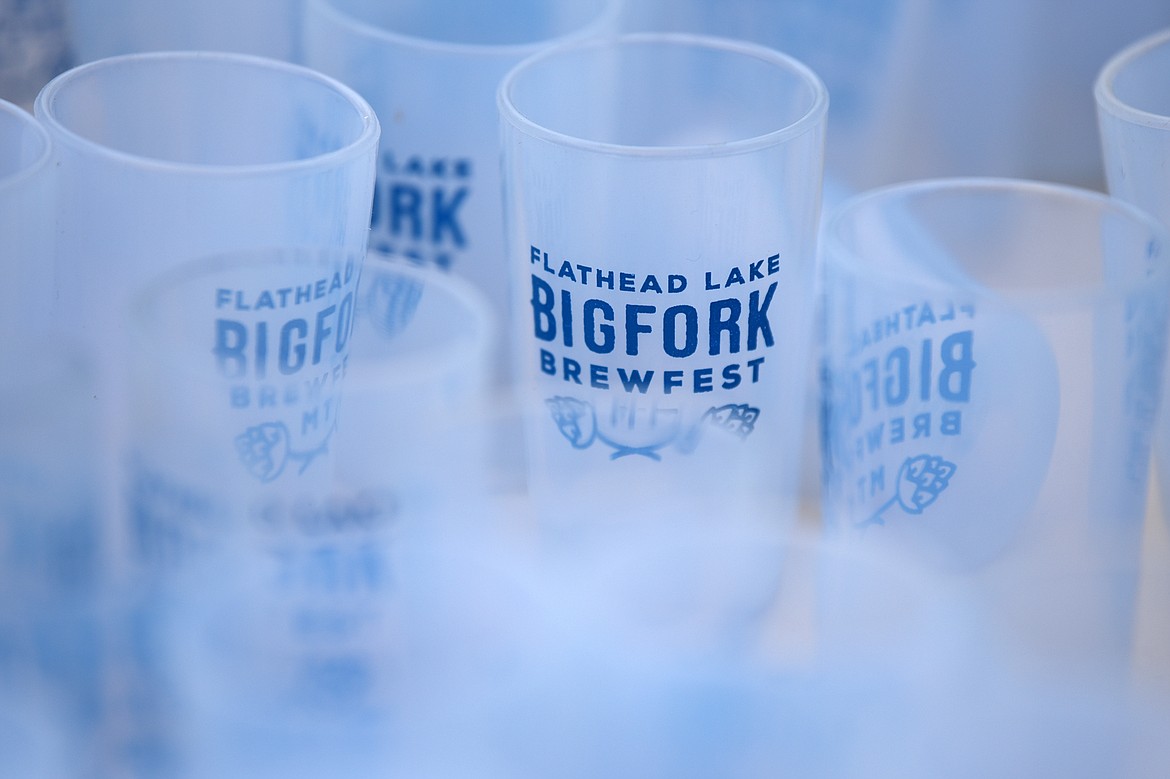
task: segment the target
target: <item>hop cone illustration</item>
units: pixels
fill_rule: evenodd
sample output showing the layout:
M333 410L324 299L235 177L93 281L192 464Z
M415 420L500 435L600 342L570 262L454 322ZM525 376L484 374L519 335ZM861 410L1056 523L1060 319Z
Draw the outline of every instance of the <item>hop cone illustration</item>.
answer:
M922 454L906 459L899 470L895 495L874 512L869 518L857 524L859 528L874 524L885 525L884 513L898 504L908 515L921 515L926 508L932 505L949 486L951 478L957 470L957 465L937 455Z
M756 422L760 415L760 409L746 404L728 404L723 406L710 408L704 416L704 420L713 425L734 434L740 438L746 438L754 431Z
M271 481L277 478L283 470L289 456L289 433L284 423L276 422L268 422L248 428L234 439L235 447L242 461L251 473L263 482Z
M924 454L906 459L899 472L897 488L897 501L907 513L916 515L935 502L941 493L949 486L949 482L956 469L956 465L938 456Z
M571 397L558 396L545 400L554 421L562 435L567 439L574 448L586 448L593 443L596 431L594 410L590 404Z

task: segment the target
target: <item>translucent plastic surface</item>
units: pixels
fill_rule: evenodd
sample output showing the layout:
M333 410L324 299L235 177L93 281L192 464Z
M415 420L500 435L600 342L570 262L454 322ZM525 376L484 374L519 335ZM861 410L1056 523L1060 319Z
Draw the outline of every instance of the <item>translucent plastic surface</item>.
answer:
M385 3L362 0L306 0L305 63L352 86L370 102L387 128L380 149L370 240L372 248L415 264L434 266L467 279L487 296L495 318L504 323L510 314L499 170L499 141L494 92L507 70L526 56L551 43L608 31L614 21L615 3L610 0L511 0L487 4L466 0L416 1ZM496 384L507 382L509 354L502 350L494 360Z
M917 183L886 189L850 201L829 220L825 237L824 399L825 512L831 526L858 545L899 548L971 585L995 615L996 634L1020 641L1048 661L1109 665L1120 673L1128 659L1152 427L1162 381L1170 285L1165 233L1156 223L1125 204L1092 192L1019 181L974 179Z
M108 486L124 480L114 471L123 462L119 432L127 401L125 378L125 322L128 299L150 279L188 260L222 252L276 246L314 246L365 249L379 124L368 104L342 84L298 66L249 56L206 52L128 55L79 66L48 83L39 96L34 109L54 140L52 167L56 188L56 294L51 311L57 327L91 353L96 372L91 390L103 430ZM109 496L109 510L116 511L114 495Z
M52 264L53 258L51 152L50 139L40 123L19 107L0 100L0 272L6 280L0 289L0 355L11 354L14 349L24 346L48 326L52 295Z
M531 489L543 516L588 523L621 522L644 516L793 516L799 459L805 371L812 339L814 244L819 211L826 93L813 73L778 52L733 42L684 36L633 36L548 49L514 68L500 88L509 248L508 257L516 311L513 331L531 455Z
M1110 193L1135 205L1170 227L1170 178L1165 174L1170 167L1170 86L1164 76L1170 67L1170 30L1165 30L1134 43L1114 56L1103 68L1097 81L1095 92L1102 147ZM1157 472L1162 495L1170 494L1170 426L1167 422L1166 399L1164 394L1155 445Z
M134 559L164 572L244 534L257 533L265 544L265 531L294 505L323 500L331 492L333 453L363 254L309 250L269 250L227 254L194 262L164 276L134 300L131 321L131 370L128 384L129 446L125 491L130 502L130 551Z

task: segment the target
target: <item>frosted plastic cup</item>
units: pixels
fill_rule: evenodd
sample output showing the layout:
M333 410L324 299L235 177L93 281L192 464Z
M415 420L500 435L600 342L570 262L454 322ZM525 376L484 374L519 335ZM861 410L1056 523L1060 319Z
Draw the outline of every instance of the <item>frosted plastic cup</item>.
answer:
M39 95L34 109L54 140L59 199L57 211L59 318L94 341L110 337L106 332L130 291L149 277L189 259L228 250L275 245L331 245L361 248L366 235L379 124L369 105L353 91L334 80L298 66L237 54L181 52L118 56L74 68L50 82Z
M74 62L83 63L118 55L155 51L227 51L297 61L300 41L300 26L303 0L253 0L243 3L226 0L68 0L66 7L69 40Z
M1110 193L1134 204L1165 222L1170 224L1170 185L1158 169L1170 163L1170 87L1162 76L1170 65L1170 28L1136 42L1114 56L1101 71L1095 85L1097 113Z
M483 484L487 452L476 436L487 386L491 321L483 297L463 282L437 270L367 262L353 297L340 396L327 443L333 469L303 483L324 459L289 483L284 472L265 489L259 511L249 514L245 534L224 534L215 553L201 555L171 581L173 597L158 613L157 634L169 660L160 682L175 692L174 720L180 724L169 746L196 776L319 775L327 766L351 775L365 775L391 758L400 738L401 689L407 682L401 589L419 588L420 563L402 558L425 549L427 563L448 559L443 538L468 546L467 533L485 515ZM415 619L424 631L445 618L424 608L437 602L435 594L416 592ZM455 570L448 565L426 575L428 582L446 582ZM292 459L300 449L290 433L286 449ZM206 588L204 572L214 570L217 584Z
M494 100L498 84L509 69L531 53L556 42L599 34L611 29L616 13L615 0L511 0L490 4L469 0L443 0L386 3L375 0L306 0L305 63L351 85L371 103L389 130L381 141L370 237L372 249L414 264L434 266L468 279L486 295L496 317L503 323L510 309L500 186L498 123ZM500 383L509 377L506 359L499 357L494 379Z
M1136 42L1115 55L1101 70L1095 86L1097 113L1109 192L1144 210L1170 227L1170 182L1164 172L1170 164L1170 88L1163 77L1170 64L1170 28ZM1169 505L1164 497L1170 494L1170 427L1163 411L1163 420L1158 424L1155 440L1155 466L1164 506Z
M51 143L47 132L30 114L13 104L0 100L0 272L6 281L0 288L0 355L6 355L46 329L50 320L49 311L52 300L53 214L51 167Z
M310 513L329 496L333 475L333 448L364 252L318 249L273 249L230 253L194 261L162 276L135 298L131 310L132 349L126 494L129 502L128 554L148 570L170 570L191 558L235 544L268 548L283 542L283 519L301 508Z
M1103 673L1123 668L1129 654L1152 425L1160 393L1170 285L1165 232L1157 223L1129 205L1095 192L1017 180L961 179L911 183L864 194L842 206L829 221L823 238L825 315L823 387L825 519L834 531L860 546L895 549L972 587L988 615L988 635L1017 648L1004 653L1052 669L1079 667Z
M302 67L244 55L216 53L153 53L111 58L76 67L50 82L39 95L34 109L54 141L52 164L57 189L54 323L90 351L97 373L92 393L109 442L104 458L114 467L119 460L117 433L126 398L124 314L131 294L153 277L188 260L217 253L273 246L333 246L358 251L366 246L379 124L370 106L347 86ZM105 483L118 483L121 477L111 471Z
M465 282L439 270L368 260L356 301L353 334L347 362L344 398L336 442L338 494L378 496L403 516L455 519L454 513L482 508L489 486L488 394L495 323L483 294Z
M1165 222L1170 220L1170 186L1158 175L1157 167L1170 157L1170 89L1162 76L1170 65L1170 28L1132 44L1112 57L1097 77L1094 94L1110 193L1129 201Z
M814 73L780 52L739 42L677 35L637 35L561 46L533 56L510 72L499 89L508 234L507 260L517 306L514 333L530 455L530 486L540 514L575 522L623 521L645 513L794 517L804 408L806 362L812 340L815 237L819 212L827 94Z

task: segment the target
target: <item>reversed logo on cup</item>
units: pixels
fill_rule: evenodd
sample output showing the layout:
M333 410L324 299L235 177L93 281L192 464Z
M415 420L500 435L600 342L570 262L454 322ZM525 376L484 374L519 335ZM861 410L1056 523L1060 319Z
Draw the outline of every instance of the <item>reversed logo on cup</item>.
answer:
M632 400L614 402L607 413L599 413L592 403L568 396L555 396L546 400L552 419L563 437L576 449L587 449L599 443L612 449L611 461L636 454L660 462L663 451L672 448L683 456L692 453L699 444L704 430L718 430L744 440L753 432L761 410L747 404L728 404L708 408L697 422L687 424L681 409L638 403Z
M285 475L301 476L326 453L337 424L341 382L344 376L354 318L358 268L352 261L333 267L291 265L260 274L245 268L218 283L214 291L216 317L213 321L212 353L234 421L230 442L233 453L247 472L262 483L271 483Z
M822 393L827 511L831 519L865 532L866 542L905 547L946 569L967 569L983 566L998 558L1019 536L1043 484L1053 450L1061 402L1060 379L1051 343L1036 321L1000 300L921 300L903 304L851 300L850 313L855 329L839 331L831 344ZM866 308L878 312L877 316L857 314Z
M866 519L858 523L859 528L874 525L884 525L890 512L896 507L908 515L920 515L937 501L942 493L950 486L950 481L957 468L956 464L936 455L921 454L906 459L899 470L894 495Z
M362 283L362 310L376 329L385 336L392 337L406 330L413 319L423 295L424 284L419 281L404 274L389 272L368 272Z

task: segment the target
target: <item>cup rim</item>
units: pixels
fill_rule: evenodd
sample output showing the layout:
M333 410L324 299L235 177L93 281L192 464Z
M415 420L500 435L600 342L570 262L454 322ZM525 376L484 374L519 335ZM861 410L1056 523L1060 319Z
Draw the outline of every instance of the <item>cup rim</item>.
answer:
M851 196L839 204L827 217L821 234L820 251L823 267L837 265L856 275L896 283L908 283L918 287L952 288L955 284L932 272L926 279L904 280L896 273L865 261L861 255L840 237L840 227L855 213L873 203L897 200L933 192L998 192L1022 194L1051 201L1063 200L1078 207L1103 213L1110 211L1146 228L1152 238L1160 241L1163 260L1156 272L1141 279L1128 278L1115 281L1106 280L1094 285L1045 286L1022 291L1001 290L987 285L971 277L964 278L967 289L977 296L1016 301L1027 300L1031 308L1048 308L1097 298L1110 291L1134 289L1159 278L1170 279L1170 232L1157 220L1136 206L1109 194L1076 186L1036 180L995 177L955 177L913 180L880 187Z
M437 54L490 57L494 56L513 59L525 57L548 46L598 33L611 18L617 15L620 0L598 0L598 11L588 23L574 30L542 39L526 42L501 44L483 43L465 43L413 35L363 21L352 14L340 8L334 0L307 0L306 9L308 13L316 12L349 26L365 37L384 43L411 47Z
M45 85L35 99L34 112L54 138L78 151L122 162L140 169L163 173L203 176L231 176L291 173L321 167L330 167L347 159L360 156L376 148L381 130L378 117L369 103L354 90L339 81L310 68L276 59L241 53L210 51L163 51L117 55L82 64L60 74ZM61 121L52 107L56 98L81 78L97 71L138 66L163 61L180 62L199 68L206 63L227 64L310 81L336 93L352 107L363 125L358 136L340 148L307 158L264 163L236 164L212 164L175 161L120 150L82 135Z
M1170 115L1157 113L1143 110L1121 100L1115 92L1114 85L1119 74L1140 59L1157 48L1170 45L1170 27L1140 39L1121 50L1108 60L1099 73L1094 85L1094 95L1099 108L1125 121L1158 129L1170 130Z
M682 33L631 33L607 38L596 38L545 48L521 61L506 74L497 91L497 104L501 118L522 133L565 147L617 156L673 158L732 156L769 147L810 132L822 123L828 112L829 97L827 89L818 75L804 63L780 51L752 42L713 36ZM591 140L550 129L529 119L513 102L512 93L515 83L530 69L549 59L583 50L647 44L711 50L760 60L787 71L806 84L812 92L811 104L804 114L785 126L755 136L718 143L654 146L623 144Z
M0 118L10 117L17 123L30 130L40 143L41 149L34 159L11 174L0 177L0 191L15 188L48 166L52 153L52 140L46 128L37 118L16 104L0 99Z

